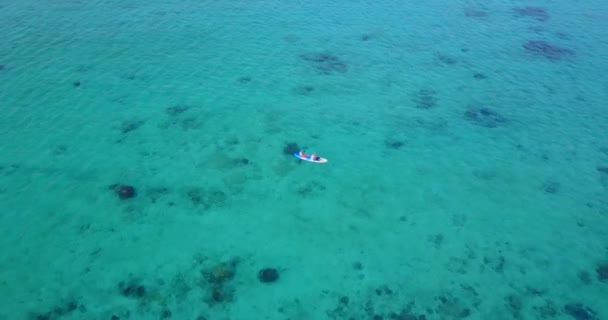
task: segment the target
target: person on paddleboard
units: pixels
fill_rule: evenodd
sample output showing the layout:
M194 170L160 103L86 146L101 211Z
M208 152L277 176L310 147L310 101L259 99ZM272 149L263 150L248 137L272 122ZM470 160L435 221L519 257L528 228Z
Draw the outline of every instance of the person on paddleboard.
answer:
M319 161L320 159L321 158L317 156L315 152L313 152L311 156L311 159L315 161Z
M307 156L306 153L301 150L299 152L299 156L302 158L308 158L308 154Z

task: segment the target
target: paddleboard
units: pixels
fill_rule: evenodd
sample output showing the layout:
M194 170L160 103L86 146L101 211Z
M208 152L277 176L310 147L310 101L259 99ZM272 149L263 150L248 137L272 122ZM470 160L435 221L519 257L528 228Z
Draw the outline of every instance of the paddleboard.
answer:
M299 159L306 161L317 163L327 163L328 161L327 159L320 157L319 156L319 160L313 160L310 155L307 157L302 157L298 154L300 153L294 153L294 156Z

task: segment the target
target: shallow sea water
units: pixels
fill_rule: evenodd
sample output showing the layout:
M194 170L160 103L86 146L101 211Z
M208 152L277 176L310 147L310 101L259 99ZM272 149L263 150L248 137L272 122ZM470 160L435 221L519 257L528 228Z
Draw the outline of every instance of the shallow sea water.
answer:
M594 319L608 319L608 119L605 102L608 98L607 6L598 0L574 5L567 1L429 1L423 2L387 1L93 1L61 0L50 3L28 0L0 3L0 150L0 319ZM300 147L330 160L325 165L302 162L289 154ZM276 268L279 279L266 284L258 278L262 268ZM120 199L116 184L135 187L134 197Z

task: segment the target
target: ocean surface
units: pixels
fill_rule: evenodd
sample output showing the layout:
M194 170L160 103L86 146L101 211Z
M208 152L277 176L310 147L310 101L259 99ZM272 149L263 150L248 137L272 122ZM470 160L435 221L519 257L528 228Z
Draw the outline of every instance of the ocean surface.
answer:
M298 320L545 319L608 320L608 8L606 1L497 1L360 1L63 0L51 1L2 1L0 10L0 320L60 320L83 319ZM328 159L326 165L302 161L292 155L301 149Z

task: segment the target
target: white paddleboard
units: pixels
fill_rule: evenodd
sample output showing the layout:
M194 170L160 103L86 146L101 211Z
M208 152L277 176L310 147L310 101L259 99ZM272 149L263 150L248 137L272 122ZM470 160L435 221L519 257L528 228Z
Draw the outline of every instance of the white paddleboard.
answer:
M319 163L327 163L328 161L327 159L320 157L318 157L318 160L314 160L310 155L307 157L302 157L298 154L300 153L294 153L294 156L299 159L310 162Z

